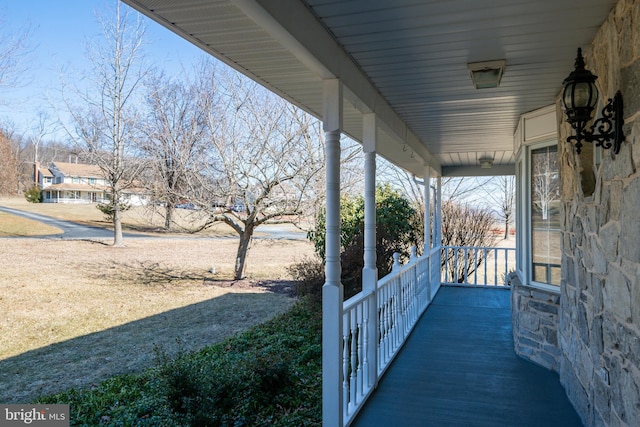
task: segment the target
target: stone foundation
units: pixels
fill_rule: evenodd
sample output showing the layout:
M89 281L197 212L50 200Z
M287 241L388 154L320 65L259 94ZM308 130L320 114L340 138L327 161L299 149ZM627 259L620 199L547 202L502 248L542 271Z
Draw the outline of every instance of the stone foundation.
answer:
M561 354L558 347L558 320L560 296L557 292L551 292L523 285L514 274L511 280L511 299L513 332L515 351L521 357L554 371L558 371L560 364L560 358Z

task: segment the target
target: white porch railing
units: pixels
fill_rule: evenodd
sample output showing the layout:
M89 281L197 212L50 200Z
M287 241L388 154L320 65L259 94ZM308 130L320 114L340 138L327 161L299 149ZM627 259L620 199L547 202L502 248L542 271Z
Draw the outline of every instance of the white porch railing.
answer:
M395 357L440 286L440 247L418 258L413 247L411 258L407 264L400 266L398 254L394 255L394 265L391 273L378 281L376 292L360 293L345 301L343 307L343 340L342 363L343 393L343 419L345 425L349 425L372 391L380 378Z
M481 247L455 246L442 246L442 259L441 280L442 284L455 285L494 286L506 286L506 279L509 273L515 269L515 248Z
M515 248L494 248L454 247L449 246L434 249L429 253L417 258L414 247L408 264L400 265L398 254L394 255L394 265L391 273L379 280L375 292L361 292L343 303L342 363L343 419L345 427L349 425L401 348L418 320L429 304L442 284L489 286L505 286L505 278L515 265Z
M110 201L105 198L100 198L92 199L88 197L81 197L77 198L67 197L52 197L43 197L43 203L55 203L76 204L80 204L103 203L107 203Z

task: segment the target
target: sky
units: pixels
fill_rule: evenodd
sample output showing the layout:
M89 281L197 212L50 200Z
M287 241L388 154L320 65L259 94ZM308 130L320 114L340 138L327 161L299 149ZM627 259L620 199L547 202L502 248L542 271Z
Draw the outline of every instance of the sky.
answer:
M39 111L53 119L57 118L56 108L61 108L55 100L62 76L67 80L88 66L86 47L87 40L103 36L96 16L103 16L114 9L115 0L0 0L0 34L5 35L29 29L28 43L31 48L27 55L26 71L21 77L20 87L11 88L0 87L0 124L6 125L18 134L31 135L37 126ZM203 52L158 24L146 18L146 45L145 50L147 58L160 66L170 74L178 73L183 65L188 68Z

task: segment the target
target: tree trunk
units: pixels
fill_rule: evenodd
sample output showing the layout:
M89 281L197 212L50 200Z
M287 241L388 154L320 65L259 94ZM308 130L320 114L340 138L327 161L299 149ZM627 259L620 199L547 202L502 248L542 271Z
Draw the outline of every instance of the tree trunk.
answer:
M240 239L236 257L234 272L234 279L237 280L243 279L245 276L246 262L246 258L248 253L250 249L252 238L253 231L253 227L246 227L244 231L240 236Z
M505 229L504 238L505 240L508 239L509 235L509 231L510 217L506 217L505 222Z
M114 233L114 240L113 247L120 247L124 246L122 228L121 212L119 204L117 201L114 205L113 217Z
M171 229L171 225L173 214L174 207L173 206L171 202L168 202L166 206L165 215L165 220L164 229L168 231L169 230Z

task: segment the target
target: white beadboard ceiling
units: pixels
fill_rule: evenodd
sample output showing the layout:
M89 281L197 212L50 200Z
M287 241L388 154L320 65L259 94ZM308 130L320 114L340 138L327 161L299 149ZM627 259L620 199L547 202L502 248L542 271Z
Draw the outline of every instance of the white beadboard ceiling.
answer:
M322 117L322 79L338 77L343 82L345 95L344 131L356 139L362 137L362 112L375 112L378 119L379 153L420 176L423 171L423 163L428 163L436 169L465 166L476 167L480 157L494 157L494 165L513 165L513 136L520 114L554 104L564 79L572 69L577 47L587 48L616 1L610 0L245 0L122 0L129 5L316 116ZM467 63L506 59L506 65L500 88L479 90L474 88L467 70Z

